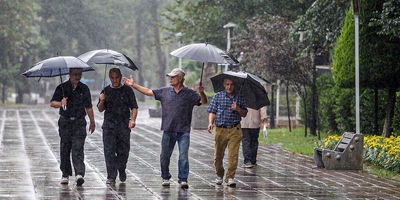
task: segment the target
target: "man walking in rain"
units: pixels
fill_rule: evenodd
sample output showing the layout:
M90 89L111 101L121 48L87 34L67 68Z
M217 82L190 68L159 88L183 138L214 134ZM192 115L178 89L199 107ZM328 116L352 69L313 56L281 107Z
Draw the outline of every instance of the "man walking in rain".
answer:
M238 163L238 156L240 144L242 138L241 125L240 126L241 117L245 117L247 113L246 105L243 98L235 94L235 86L233 81L229 79L224 79L224 86L225 90L217 93L213 97L207 111L209 112L209 119L208 132L211 132L215 124L215 137L214 164L217 177L216 182L217 186L222 184L225 171L223 165L224 153L227 146L228 148L228 167L225 178L225 183L229 186L236 186L236 183L234 179Z
M241 125L243 137L242 138L242 150L244 159L244 163L242 167L247 168L252 168L256 166L256 160L258 148L258 140L260 129L260 125L262 121L267 126L267 111L266 113L267 107L265 106L257 110L251 108L247 108L248 110L246 117L242 118Z
M125 182L126 178L126 174L125 170L129 155L130 147L130 129L135 127L138 107L133 90L128 86L121 84L122 75L120 70L117 68L112 68L109 72L109 76L111 83L109 86L105 87L103 91L101 92L97 106L99 111L101 112L105 111L103 125L102 124L103 132L104 153L107 171L107 184L114 184L118 173L121 182Z
M60 117L58 123L59 127L60 145L60 167L62 174L61 184L68 184L69 180L69 176L72 176L72 171L70 158L72 153L72 161L76 177L76 185L81 186L84 182L85 171L84 156L84 147L85 139L87 134L86 129L86 123L85 116L88 115L90 120L89 130L92 134L95 129L95 124L90 92L89 88L84 84L80 82L82 75L82 69L72 68L69 73L70 79L67 81L58 85L51 100L50 106L54 108L59 108Z
M184 86L184 80L185 72L178 68L176 68L166 75L170 78L170 83L171 87L165 87L153 90L146 88L135 83L132 77L129 79L125 78L123 79L126 84L131 86L140 92L148 96L154 96L156 100L160 100L162 107L162 121L161 130L163 130L163 134L161 144L161 150L160 159L162 183L163 186L169 186L171 175L169 171L170 157L171 157L176 141L178 144L179 149L178 172L178 182L181 188L188 188L188 184L187 182L189 170L188 151L190 140L190 135L192 112L194 106L208 103L204 93L204 89L200 84L198 90L199 94L193 90Z

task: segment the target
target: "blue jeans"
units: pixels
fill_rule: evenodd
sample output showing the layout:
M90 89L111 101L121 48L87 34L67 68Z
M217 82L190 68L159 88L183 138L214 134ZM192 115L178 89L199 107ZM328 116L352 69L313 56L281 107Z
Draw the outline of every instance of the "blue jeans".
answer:
M161 168L161 177L164 179L170 179L171 175L169 171L170 158L174 149L175 143L178 142L179 153L178 168L178 178L179 178L178 182L180 183L183 181L187 182L189 170L188 152L190 141L190 132L166 132L165 130L162 137L161 146L160 162Z

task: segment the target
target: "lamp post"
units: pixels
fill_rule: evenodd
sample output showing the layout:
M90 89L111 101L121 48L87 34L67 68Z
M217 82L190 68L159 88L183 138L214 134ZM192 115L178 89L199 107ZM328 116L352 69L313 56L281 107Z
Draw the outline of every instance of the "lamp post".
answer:
M181 47L182 43L182 38L181 40L182 34L183 33L179 32L174 35L178 38L178 46ZM178 61L178 65L179 69L182 69L182 58L179 58Z
M227 29L227 48L226 52L227 50L227 54L230 49L231 45L230 38L232 33L233 35L233 28L236 27L236 24L230 22L230 23L224 25L223 28ZM225 71L228 71L228 68L229 64L226 64L225 67Z
M353 0L353 13L355 21L355 77L356 97L356 134L360 134L360 121L359 104L360 106L359 99L359 0Z

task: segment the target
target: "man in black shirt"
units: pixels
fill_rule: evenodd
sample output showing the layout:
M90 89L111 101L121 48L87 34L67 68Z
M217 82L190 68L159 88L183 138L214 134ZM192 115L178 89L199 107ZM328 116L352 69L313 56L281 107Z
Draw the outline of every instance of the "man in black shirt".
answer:
M62 177L61 184L68 184L69 180L69 176L72 176L72 171L70 157L72 152L72 161L76 177L76 182L77 186L81 186L84 182L85 169L84 158L84 146L86 135L86 122L85 117L87 112L90 120L89 132L93 133L95 129L95 124L90 92L88 87L80 81L82 74L82 69L74 68L69 71L70 79L67 81L58 85L51 100L50 106L54 108L59 108L60 117L58 123L59 127L60 145L60 168L62 172Z
M126 180L126 164L129 156L130 144L130 129L135 127L138 107L133 90L128 86L121 84L121 80L122 76L120 70L117 68L112 68L109 72L109 77L111 81L110 85L104 88L100 95L97 106L100 112L105 111L103 125L102 124L103 132L104 153L107 171L107 184L115 184L115 180L118 172L120 181L123 182Z

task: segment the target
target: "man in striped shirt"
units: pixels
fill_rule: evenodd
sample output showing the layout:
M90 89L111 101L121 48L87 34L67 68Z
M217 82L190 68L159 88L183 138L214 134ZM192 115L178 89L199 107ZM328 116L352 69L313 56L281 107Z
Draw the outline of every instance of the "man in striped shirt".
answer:
M225 181L228 186L235 186L236 184L234 179L238 163L238 155L240 144L242 138L241 125L240 126L241 117L245 117L247 113L246 105L243 98L235 93L235 86L233 81L229 79L224 79L224 86L225 90L215 94L208 108L209 116L209 120L208 131L211 133L215 123L215 140L214 163L217 177L216 184L221 185L223 181L224 173L223 160L226 147L228 147L228 167L225 178Z

